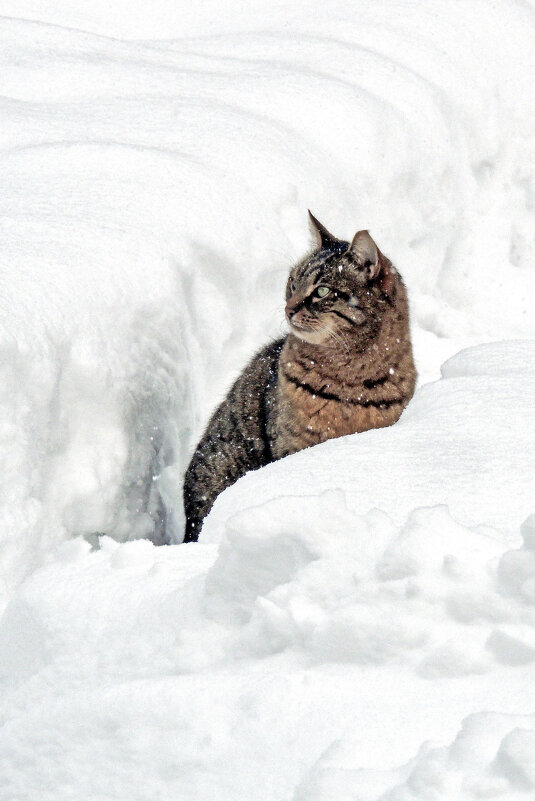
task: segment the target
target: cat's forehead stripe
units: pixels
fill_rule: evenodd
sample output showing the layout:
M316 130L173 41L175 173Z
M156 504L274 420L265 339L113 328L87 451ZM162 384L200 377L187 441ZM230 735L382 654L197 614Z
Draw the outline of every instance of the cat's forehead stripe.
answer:
M323 269L324 268L320 267L314 270L311 274L307 276L312 283L316 282L321 276L323 273Z
M318 274L322 271L325 266L325 258L319 255L311 257L302 267L300 271L300 277L303 278Z

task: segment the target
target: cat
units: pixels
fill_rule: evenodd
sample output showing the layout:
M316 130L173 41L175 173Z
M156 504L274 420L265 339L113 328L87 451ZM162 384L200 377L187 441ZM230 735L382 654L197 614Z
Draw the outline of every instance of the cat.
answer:
M356 233L351 243L336 238L308 211L317 247L291 270L286 287L286 317L291 331L286 337L266 346L250 361L210 420L187 469L184 486L184 504L186 516L185 542L197 541L204 520L218 495L247 472L305 448L332 438L391 425L397 421L414 392L417 374L413 360L406 288L399 273L381 252L368 232L363 230Z

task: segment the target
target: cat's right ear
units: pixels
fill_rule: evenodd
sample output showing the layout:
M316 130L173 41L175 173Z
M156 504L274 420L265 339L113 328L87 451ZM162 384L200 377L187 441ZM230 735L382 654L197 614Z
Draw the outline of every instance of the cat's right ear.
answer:
M318 248L329 248L334 243L338 242L337 238L332 235L315 217L309 209L308 211L311 230L316 238Z

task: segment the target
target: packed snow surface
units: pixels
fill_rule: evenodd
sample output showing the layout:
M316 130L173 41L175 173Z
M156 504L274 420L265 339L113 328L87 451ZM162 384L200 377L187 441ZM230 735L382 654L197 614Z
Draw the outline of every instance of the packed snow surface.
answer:
M0 0L0 461L0 801L433 801L535 798L535 82L535 6L531 0L478 0L283 2L178 4L170 1ZM218 498L198 544L183 546L182 471L210 412L254 350L283 332L283 289L288 269L310 246L306 208L341 238L367 227L408 284L420 387L395 427L331 441L249 474Z

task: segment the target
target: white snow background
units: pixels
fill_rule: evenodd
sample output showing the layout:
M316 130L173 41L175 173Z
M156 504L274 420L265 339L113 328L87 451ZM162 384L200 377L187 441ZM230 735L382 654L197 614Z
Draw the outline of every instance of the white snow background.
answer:
M0 603L0 801L443 801L535 799L535 4L530 0L359 0L189 4L116 0L0 0ZM420 390L396 427L331 441L251 473L218 498L198 544L182 546L181 475L209 414L254 350L283 331L283 289L289 266L311 246L305 210L309 207L335 235L346 238L367 227L402 273L409 289Z

